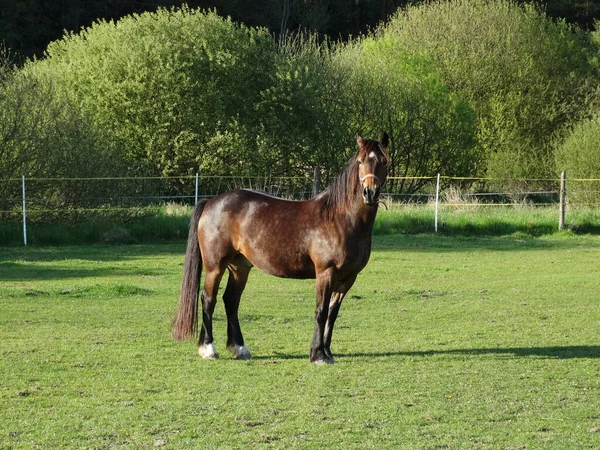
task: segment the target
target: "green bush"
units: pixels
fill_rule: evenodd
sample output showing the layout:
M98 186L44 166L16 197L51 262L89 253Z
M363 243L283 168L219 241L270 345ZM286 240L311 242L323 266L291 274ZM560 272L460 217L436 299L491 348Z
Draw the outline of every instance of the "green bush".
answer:
M600 201L600 183L595 181L578 182L572 179L600 179L600 116L583 121L577 124L569 135L556 148L556 167L567 172L568 199L570 203L579 204L584 203L597 205Z
M512 0L443 0L434 2L428 2L402 10L382 30L411 53L426 53L431 55L449 87L472 104L478 115L478 138L487 158L487 174L496 177L545 177L554 174L552 147L553 136L565 125L572 123L586 111L586 94L597 79L596 67L591 62L596 51L588 34L561 21L554 22L536 7L529 4L520 5Z
M348 130L346 120L339 107L339 103L343 81L337 69L331 62L332 54L329 42L320 43L316 36L295 35L288 37L277 53L273 86L262 92L262 98L257 110L262 122L259 134L260 146L265 154L263 160L268 162L267 166L277 174L295 176L312 173L312 169L316 166L324 168L326 181L337 174L355 148L355 136Z
M246 28L216 14L184 8L128 16L117 22L98 22L77 34L70 34L48 46L46 60L31 63L32 69L40 78L54 79L70 100L78 104L111 139L107 144L118 149L141 173L155 175L192 174L199 169L216 173L252 170L256 143L252 132L259 122L255 109L262 91L270 86L275 47L274 41L266 31Z
M440 172L451 173L457 176L468 175L475 171L480 158L475 143L475 114L468 104L449 91L429 58L418 54L409 54L393 39L388 36L376 36L361 39L341 47L333 58L339 70L349 74L341 92L345 118L348 122L347 128L373 137L384 130L390 135L392 143L390 150L391 161L390 176L430 177ZM418 189L425 180L419 179L406 180L390 180L390 189L402 192L412 192Z
M110 146L105 146L102 138L93 125L89 117L61 94L56 84L50 79L39 79L28 68L19 70L9 65L8 60L0 55L0 211L11 211L20 201L21 183L17 181L24 175L28 177L85 177L100 173L106 175L123 172L123 163ZM45 201L53 204L67 202L75 196L89 198L90 190L83 188L76 192L52 187L37 193ZM5 218L4 213L0 212L0 217Z

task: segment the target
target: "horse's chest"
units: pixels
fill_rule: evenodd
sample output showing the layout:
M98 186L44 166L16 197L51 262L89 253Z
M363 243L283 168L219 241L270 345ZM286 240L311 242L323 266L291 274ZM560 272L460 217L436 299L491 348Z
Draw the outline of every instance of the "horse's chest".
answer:
M366 266L369 260L371 249L370 239L358 239L347 242L344 247L344 251L340 254L340 258L337 264L338 271L359 272Z

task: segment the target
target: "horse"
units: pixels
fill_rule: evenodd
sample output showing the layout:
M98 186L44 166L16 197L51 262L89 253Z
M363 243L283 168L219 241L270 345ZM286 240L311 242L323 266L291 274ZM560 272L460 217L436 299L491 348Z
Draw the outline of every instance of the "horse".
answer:
M378 208L381 192L387 177L389 137L385 132L379 141L357 137L357 151L344 169L328 188L311 199L303 201L287 200L256 191L243 189L227 192L198 202L191 217L180 297L173 325L173 338L181 342L197 335L201 269L205 270L204 285L201 295L202 321L198 345L199 355L206 360L220 357L213 343L213 316L220 282L225 272L229 272L223 298L227 319L227 347L236 359L245 360L253 357L244 342L238 318L238 308L250 271L254 267L274 276L301 279L315 279L316 289L315 325L310 350L310 361L317 364L332 364L334 359L330 348L334 326L342 301L369 259L371 251L372 231Z

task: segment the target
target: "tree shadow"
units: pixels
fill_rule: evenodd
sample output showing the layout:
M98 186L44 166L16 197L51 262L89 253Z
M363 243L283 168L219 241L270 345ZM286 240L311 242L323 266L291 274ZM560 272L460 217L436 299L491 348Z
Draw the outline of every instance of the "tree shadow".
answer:
M41 266L30 263L5 263L0 263L0 282L6 282L50 280L57 280L73 278L104 277L129 276L159 276L163 274L160 271L155 269L150 270L148 269L130 267L124 268L66 268Z
M580 248L592 249L600 247L600 242L575 238L553 239L543 239L532 237L514 237L510 236L492 237L480 237L448 236L429 234L425 235L399 235L375 236L373 243L373 252L399 252L403 251L433 253L465 252L484 251L504 252L529 250L533 251L546 250L566 250Z
M183 259L187 242L182 241L175 243L143 244L119 245L85 245L63 246L17 247L1 247L0 263L13 261L26 262L43 262L62 261L70 259L79 259L89 261L122 261L140 258L173 254L181 254Z
M0 258L0 282L40 280L53 280L74 278L150 275L155 277L164 273L155 267L145 267L144 260L180 255L182 263L185 250L185 244L176 244L142 245L131 245L114 247L102 245L90 246L17 248L4 249ZM125 264L118 267L107 265L72 264L72 260L90 261L104 263L135 261L135 264ZM67 265L64 261L71 261Z

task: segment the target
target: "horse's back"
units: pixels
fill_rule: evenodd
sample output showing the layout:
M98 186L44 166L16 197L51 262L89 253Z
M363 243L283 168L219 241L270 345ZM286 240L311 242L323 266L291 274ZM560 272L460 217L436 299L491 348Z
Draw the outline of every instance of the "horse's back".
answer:
M238 190L222 194L209 200L199 221L199 239L205 264L222 265L228 263L241 254L253 265L265 272L279 277L311 278L315 276L314 265L309 255L311 236L314 230L314 205L309 201L292 201L282 199L255 191L245 190Z

